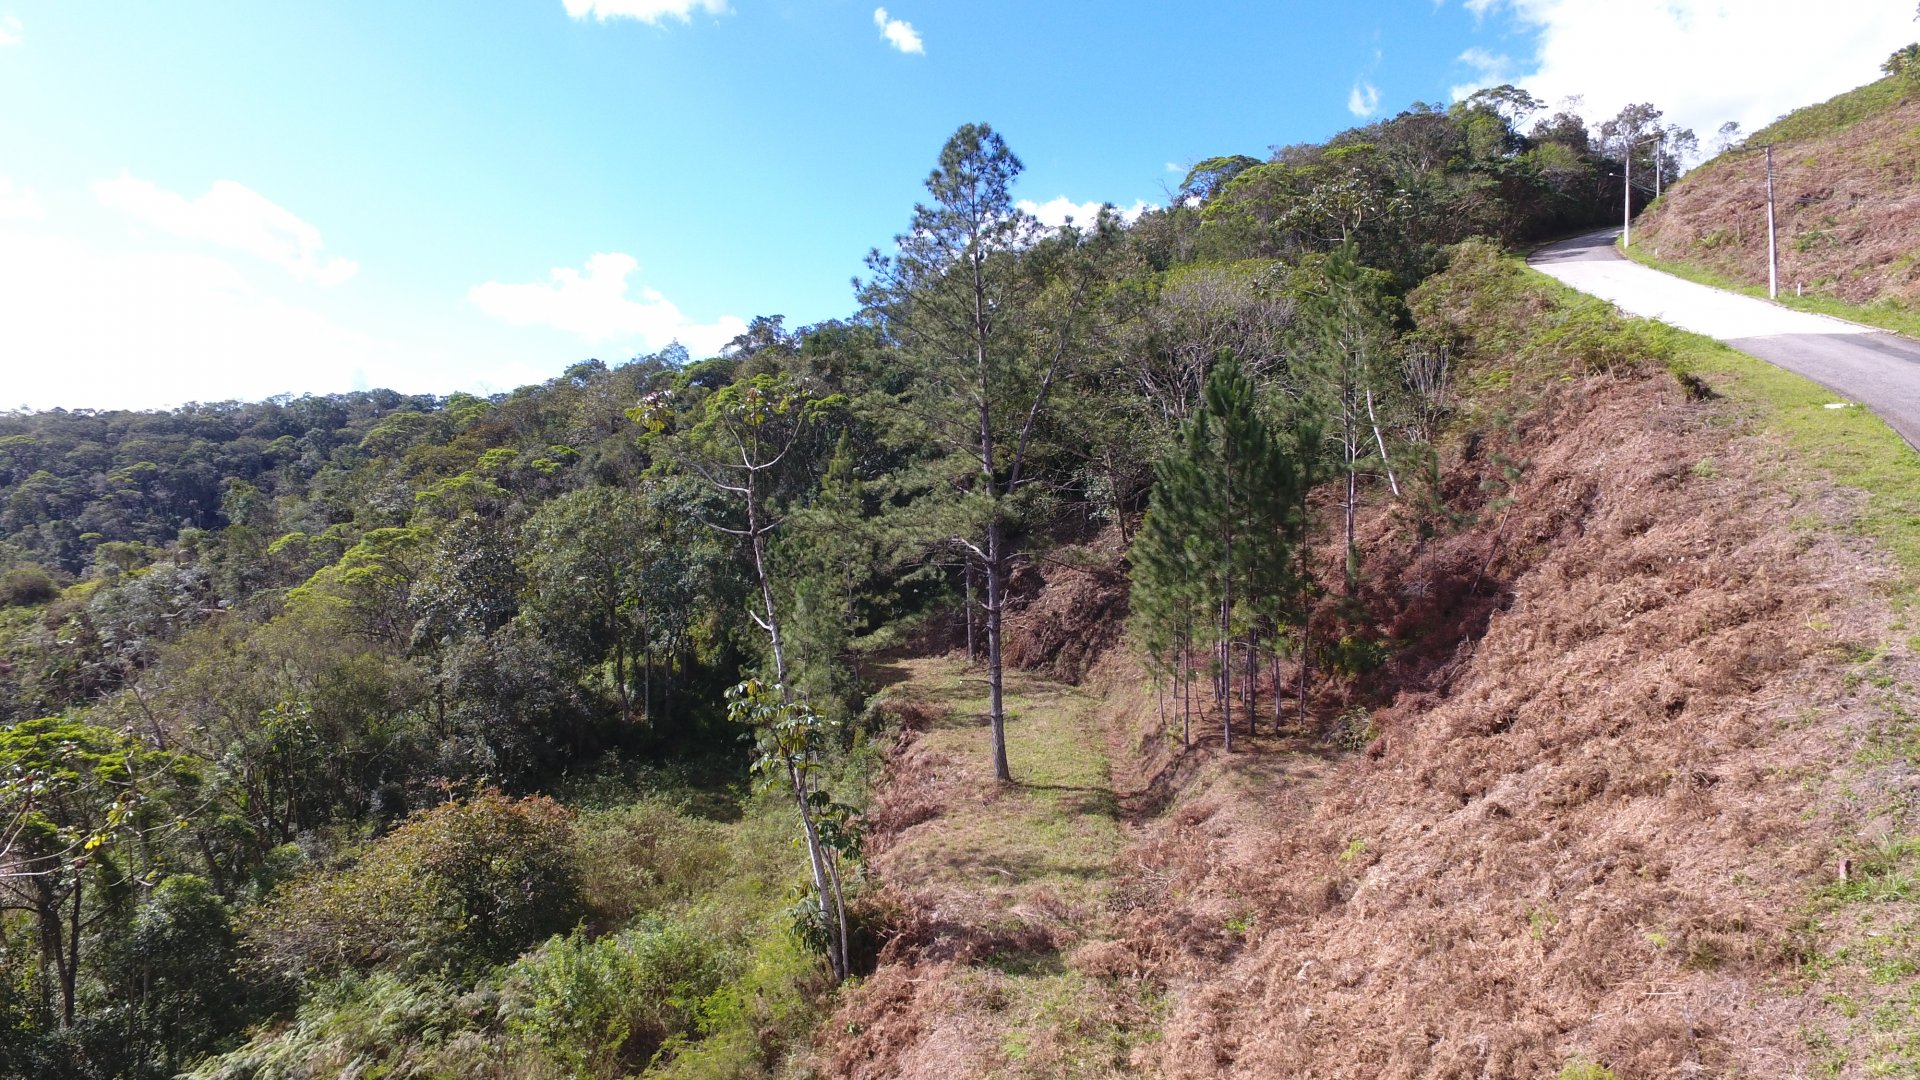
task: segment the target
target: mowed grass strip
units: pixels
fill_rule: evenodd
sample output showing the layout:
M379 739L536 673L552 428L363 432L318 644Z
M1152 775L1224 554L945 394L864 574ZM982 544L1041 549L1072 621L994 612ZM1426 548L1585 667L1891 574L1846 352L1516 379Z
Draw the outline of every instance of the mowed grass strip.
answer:
M1094 714L1097 700L1078 689L1022 673L1008 671L1005 682L1009 763L1016 782L1002 786L992 779L987 674L950 657L904 661L909 679L891 692L946 706L945 715L919 736L921 750L947 760L969 797L964 806L948 806L937 821L916 831L897 853L892 872L913 884L950 884L1012 899L1043 887L1075 907L1103 899L1112 863L1123 842L1109 764Z

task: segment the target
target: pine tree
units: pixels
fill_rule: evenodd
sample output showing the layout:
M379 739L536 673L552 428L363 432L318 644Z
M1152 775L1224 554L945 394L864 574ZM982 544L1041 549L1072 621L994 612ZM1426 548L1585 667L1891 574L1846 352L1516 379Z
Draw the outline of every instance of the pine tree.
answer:
M1254 730L1253 689L1261 638L1274 639L1293 619L1297 591L1291 557L1305 522L1299 511L1303 474L1259 411L1257 391L1230 354L1222 356L1207 380L1202 408L1183 428L1181 442L1158 463L1148 517L1133 548L1135 631L1159 668L1177 661L1184 686L1194 648L1210 650L1216 698L1222 705L1223 742L1231 749L1234 649L1245 647L1249 668L1241 686L1250 729Z

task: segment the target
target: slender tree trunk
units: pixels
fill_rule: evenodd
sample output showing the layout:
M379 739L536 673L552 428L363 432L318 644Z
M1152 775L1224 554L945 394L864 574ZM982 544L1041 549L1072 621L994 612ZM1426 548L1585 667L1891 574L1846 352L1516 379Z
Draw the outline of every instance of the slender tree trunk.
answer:
M1192 744L1191 725L1192 716L1191 699L1191 631L1190 627L1182 632L1180 648L1181 663L1179 673L1183 727L1183 749L1191 749Z
M1345 562L1344 573L1346 595L1355 595L1357 584L1356 516L1357 510L1357 449L1350 436L1345 445L1346 460L1345 495Z
M1258 668L1257 647L1251 635L1245 643L1246 655L1246 667L1244 683L1244 712L1248 725L1248 733L1250 737L1256 734L1257 712L1257 682Z
M1226 580L1220 619L1221 642L1218 650L1220 703L1222 708L1223 738L1224 749L1229 753L1232 749L1233 684L1232 680L1233 654L1233 640L1230 634L1232 593L1231 573Z
M967 657L970 664L976 661L978 656L976 629L975 575L971 559L962 562L965 581L965 630Z
M624 638L616 629L615 652L615 672L618 698L623 726L630 725L632 720L630 693L626 676L626 651Z
M989 676L992 756L995 779L1001 782L1011 782L1006 743L1006 722L1004 709L1002 619L1006 585L1004 577L1004 554L1002 550L1002 526L997 520L989 523L987 531L987 557L984 569L987 596L986 611L986 628Z
M65 957L59 975L62 999L62 1028L73 1028L76 1017L77 975L80 964L81 936L81 920L83 905L83 883L79 874L76 870L71 897L72 907L69 923Z
M1282 728L1282 705L1285 696L1282 689L1283 681L1281 670L1281 651L1277 637L1271 653L1272 659L1273 712L1273 724L1275 733L1279 734Z
M825 909L831 898L837 901L837 894L828 881L827 860L809 802L807 787L796 763L789 757L786 762L791 788L804 830L815 894L821 901L822 915L830 917ZM829 942L830 961L834 970L836 982L843 981L846 976L843 950L839 941ZM844 916L838 919L839 925L844 926Z

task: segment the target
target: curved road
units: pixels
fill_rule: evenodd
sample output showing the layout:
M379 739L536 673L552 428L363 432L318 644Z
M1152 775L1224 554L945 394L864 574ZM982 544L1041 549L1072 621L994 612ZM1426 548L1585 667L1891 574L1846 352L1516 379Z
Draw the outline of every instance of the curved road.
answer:
M1613 248L1619 229L1607 229L1542 248L1531 256L1528 264L1578 290L1609 300L1629 314L1660 319L1683 329L1713 337L1738 350L1814 380L1850 400L1867 405L1911 445L1920 448L1920 341L1824 316L1795 311L1761 300L1692 283L1629 261Z

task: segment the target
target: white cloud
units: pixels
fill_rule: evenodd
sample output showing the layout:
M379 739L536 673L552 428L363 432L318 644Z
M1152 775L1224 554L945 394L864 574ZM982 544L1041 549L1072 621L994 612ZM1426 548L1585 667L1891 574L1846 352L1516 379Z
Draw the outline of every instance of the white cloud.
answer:
M33 189L22 187L16 188L10 177L0 175L0 220L36 220L44 217L44 209Z
M206 193L192 200L165 190L150 182L133 178L124 173L117 179L95 183L91 188L102 205L121 211L141 223L173 235L248 253L285 269L299 280L322 286L336 285L355 275L359 266L352 260L323 254L324 243L317 228L246 186L227 180L216 181Z
M1482 18L1493 8L1499 4L1502 0L1465 0L1464 7L1478 19Z
M18 17L13 15L0 16L0 47L19 45L23 39L23 25Z
M911 54L925 54L924 45L921 37L910 24L902 20L890 18L884 7L878 7L873 14L873 20L885 39L900 52Z
M1479 13L1501 12L1537 41L1537 52L1508 79L1547 100L1584 95L1590 122L1610 117L1626 104L1645 101L1665 110L1668 119L1706 136L1728 119L1752 130L1798 106L1814 103L1878 77L1878 66L1892 51L1916 37L1912 3L1887 0L1835 0L1811 7L1800 0L1468 0L1467 7Z
M1019 200L1016 205L1018 210L1033 216L1049 229L1058 229L1070 221L1084 227L1093 225L1103 204L1092 201L1077 203L1064 196L1060 196L1043 203L1037 203L1031 200ZM1142 199L1127 208L1116 207L1116 212L1124 223L1131 224L1152 207Z
M1377 87L1370 82L1363 80L1355 83L1350 92L1347 104L1349 111L1357 117L1365 118L1371 116L1378 110L1380 93Z
M1457 56L1457 62L1473 70L1474 74L1469 82L1453 86L1450 92L1454 101L1462 100L1480 89L1511 83L1512 79L1508 73L1515 67L1512 58L1504 54L1496 54L1474 45Z
M200 252L102 252L65 237L0 231L0 354L11 358L0 407L153 407L197 400L256 399L279 392L335 392L350 389L357 371L374 374L378 384L391 384L421 357L369 335L344 328L319 313L283 301L259 289L230 261Z
M725 0L563 0L563 5L568 15L579 21L591 17L600 22L624 18L655 24L669 18L688 23L694 10L703 10L714 15L725 14L729 10Z
M693 322L657 290L641 287L638 298L629 297L629 277L638 267L637 260L623 253L604 253L590 256L582 271L567 267L551 269L549 281L519 284L488 282L470 288L467 299L486 313L515 326L543 325L566 331L590 343L616 343L656 350L676 340L697 356L716 355L722 345L747 329L744 320L727 314L708 324Z

